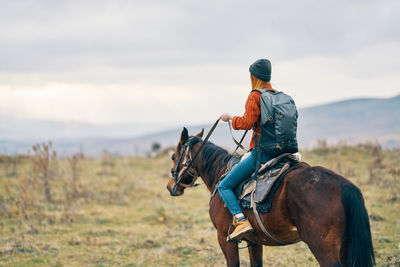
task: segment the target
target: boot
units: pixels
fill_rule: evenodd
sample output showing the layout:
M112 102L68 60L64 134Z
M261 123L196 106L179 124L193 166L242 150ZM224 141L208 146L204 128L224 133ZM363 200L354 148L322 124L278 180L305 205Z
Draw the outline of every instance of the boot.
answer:
M247 218L243 221L238 221L236 217L234 217L234 226L235 228L233 232L227 237L227 241L229 241L231 239L235 241L239 241L243 239L245 235L253 231L253 229L250 223Z

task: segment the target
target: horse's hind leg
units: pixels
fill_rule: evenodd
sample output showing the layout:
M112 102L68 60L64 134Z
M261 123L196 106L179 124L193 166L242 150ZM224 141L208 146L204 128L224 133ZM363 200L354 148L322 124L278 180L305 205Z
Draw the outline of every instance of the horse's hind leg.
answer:
M345 227L344 213L341 206L332 207L324 212L320 212L319 214L310 214L314 212L309 211L309 217L307 216L302 217L298 222L297 227L301 238L307 245L319 263L323 267L335 267L342 266L341 258L341 250L343 242Z
M218 233L218 240L219 244L227 262L227 266L230 267L236 267L240 266L239 257L238 247L237 244L231 242L227 242L226 240L227 236L226 235L222 233Z
M341 245L341 236L334 231L330 231L325 238L320 237L306 238L304 240L307 244L309 248L319 263L321 267L337 267L342 266L341 259L341 251L340 253Z
M253 244L248 248L249 252L249 255L251 267L262 267L263 263L262 262L263 249L262 245Z

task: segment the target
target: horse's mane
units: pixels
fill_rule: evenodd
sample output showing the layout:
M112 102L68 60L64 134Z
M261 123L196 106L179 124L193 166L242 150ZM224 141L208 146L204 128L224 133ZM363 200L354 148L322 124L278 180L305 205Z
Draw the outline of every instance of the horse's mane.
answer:
M225 167L230 159L234 156L226 151L226 150L210 142L206 142L202 150L202 155L204 170L205 174L209 177L217 178L220 174L221 169ZM189 141L189 146L190 150L195 144L202 142L202 139L196 136L192 136Z

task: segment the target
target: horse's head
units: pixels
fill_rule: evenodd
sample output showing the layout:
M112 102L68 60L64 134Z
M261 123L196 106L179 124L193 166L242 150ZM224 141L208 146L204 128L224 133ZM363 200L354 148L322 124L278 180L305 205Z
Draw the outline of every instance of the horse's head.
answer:
M190 138L188 132L186 128L184 128L181 134L179 142L171 158L173 162L173 168L171 169L171 173L169 181L167 185L168 190L172 196L179 196L183 194L186 187L191 187L195 186L194 184L198 177L198 173L197 172L192 164L193 154L192 148L190 145ZM201 132L196 135L201 138L203 136L204 128Z

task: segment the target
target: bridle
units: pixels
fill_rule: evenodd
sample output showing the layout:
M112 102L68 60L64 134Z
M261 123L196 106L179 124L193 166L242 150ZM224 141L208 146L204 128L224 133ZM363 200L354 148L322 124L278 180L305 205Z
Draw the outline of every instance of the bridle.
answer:
M201 144L195 155L191 158L190 143L191 138L189 136L189 140L183 144L183 148L180 150L178 159L174 170L171 178L175 183L171 191L172 195L177 195L176 193L178 185L185 187L194 187L196 186L195 182L199 176L198 172L194 169L193 164L194 161L197 157L208 140L218 124L220 120L218 119L214 124L210 130L206 137ZM187 173L192 176L192 180L190 184L181 183L182 177ZM181 163L183 159L183 167L179 172L179 167Z
M198 173L193 166L193 159L191 155L190 147L189 143L191 139L189 139L183 146L180 151L178 159L176 163L175 169L174 169L172 174L171 172L172 179L175 183L174 187L172 189L172 193L176 195L177 186L179 185L183 187L196 187L195 183L199 175ZM189 174L192 178L191 182L188 184L180 182L185 174ZM183 166L181 170L178 170L181 164L181 162Z

